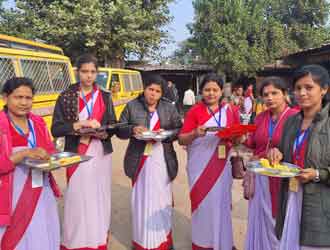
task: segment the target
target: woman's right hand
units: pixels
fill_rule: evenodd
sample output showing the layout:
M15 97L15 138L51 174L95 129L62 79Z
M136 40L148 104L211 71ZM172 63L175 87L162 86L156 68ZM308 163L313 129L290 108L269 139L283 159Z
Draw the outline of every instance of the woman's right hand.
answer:
M194 131L195 138L196 137L201 137L205 136L207 131L206 132L206 127L202 126L197 127Z
M82 128L100 128L101 126L101 125L97 120L93 119L94 120L82 120L74 123L73 126L74 130L76 131Z
M283 159L283 155L279 150L278 148L272 148L268 151L267 156L267 157L272 165L277 164Z
M27 152L26 157L32 158L32 159L49 160L50 157L48 153L45 149L38 147L39 148L28 149Z
M133 134L136 135L142 135L143 131L144 132L149 130L145 127L143 126L135 126L133 129Z
M42 148L36 148L32 149L28 149L14 153L10 156L10 160L15 164L17 164L21 162L24 158L28 157L34 159L48 160L50 157L46 150L45 150Z

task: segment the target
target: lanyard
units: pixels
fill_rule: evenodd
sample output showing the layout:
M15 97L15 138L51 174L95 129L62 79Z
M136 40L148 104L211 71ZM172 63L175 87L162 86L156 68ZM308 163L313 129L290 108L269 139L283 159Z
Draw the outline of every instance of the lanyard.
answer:
M9 117L10 120L13 125L19 134L26 139L27 139L28 143L31 148L35 148L36 146L36 138L35 134L34 129L30 120L28 118L28 122L29 134L27 137L26 135L22 129L21 127L20 127L12 121L13 120ZM31 139L30 133L31 131L32 137Z
M278 124L277 121L273 121L270 117L269 123L269 127L268 132L269 139L271 142L273 135L273 134L275 130L276 126L277 127L276 125Z
M297 162L300 158L302 147L304 143L307 138L310 131L310 127L308 127L308 129L304 131L301 131L301 127L298 131L294 144L294 157Z
M94 96L94 90L93 88L91 95L91 105L89 106L85 95L83 91L81 91L83 100L87 110L89 120L92 116L93 108L94 102L93 104L94 100L93 102Z
M271 143L272 139L272 138L277 127L282 119L289 109L288 106L282 113L280 117L277 121L273 121L270 116L269 124L268 133L269 140Z
M215 114L210 107L207 107L209 112L211 113L219 128L221 127L221 109L219 104L219 109L218 113L219 111L219 117L217 121L217 119L215 115Z

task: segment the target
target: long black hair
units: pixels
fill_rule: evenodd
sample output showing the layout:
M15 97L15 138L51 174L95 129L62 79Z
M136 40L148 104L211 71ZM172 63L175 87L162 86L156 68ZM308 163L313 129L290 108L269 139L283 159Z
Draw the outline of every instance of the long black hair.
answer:
M34 88L32 80L28 78L22 77L14 77L6 81L2 88L1 93L3 96L4 94L8 96L9 95L16 89L22 86L25 86L30 88L34 96L35 92L35 88Z

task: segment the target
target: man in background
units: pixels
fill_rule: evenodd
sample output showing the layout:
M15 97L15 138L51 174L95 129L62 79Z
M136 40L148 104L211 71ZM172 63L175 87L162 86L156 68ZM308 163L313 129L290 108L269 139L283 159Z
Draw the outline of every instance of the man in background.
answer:
M195 95L192 89L191 90L191 86L189 86L189 88L184 92L183 105L184 113L186 113L195 103Z

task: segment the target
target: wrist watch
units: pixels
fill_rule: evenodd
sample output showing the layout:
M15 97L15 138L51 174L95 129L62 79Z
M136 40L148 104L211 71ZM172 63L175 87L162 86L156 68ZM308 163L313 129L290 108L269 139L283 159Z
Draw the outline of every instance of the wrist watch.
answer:
M320 178L319 171L318 169L315 169L316 175L313 181L317 183L318 182L320 182Z

